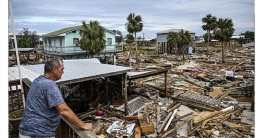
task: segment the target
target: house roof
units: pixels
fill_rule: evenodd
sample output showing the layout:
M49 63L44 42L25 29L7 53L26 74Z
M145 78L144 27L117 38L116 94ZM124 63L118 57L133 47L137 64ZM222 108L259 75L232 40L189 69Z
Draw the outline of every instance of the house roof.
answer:
M36 51L35 48L17 48L18 52L23 52ZM11 52L15 52L17 50L14 48L9 50Z
M155 33L158 34L168 34L170 32L178 32L176 33L180 32L181 29L168 29L170 30L166 30L159 32ZM196 32L188 31L190 33L194 33ZM186 29L186 31L187 31L187 30Z
M49 33L46 34L41 36L41 38L50 37L52 37L60 35L64 33L66 33L72 31L81 29L82 25L77 25L79 26L75 26L61 29L53 32ZM103 27L105 30L111 33L115 34L115 33Z
M87 59L67 60L63 60L65 69L61 79L55 82L58 84L69 84L79 82L96 79L103 77L106 77L120 75L132 70L132 68L113 65L106 64L102 64L95 58L91 59ZM36 65L33 65L21 66L22 78L27 78L32 82L37 77L43 74L44 70L44 64L40 64ZM19 75L17 67L9 67L8 72L9 80L14 80L19 79Z
M243 37L244 38L246 36L242 35L239 35L235 36L235 35L229 38L236 39Z
M80 29L82 26L80 25L78 26L70 27L61 29L47 34L41 36L42 38L46 37L50 37L57 36L64 33L76 30Z

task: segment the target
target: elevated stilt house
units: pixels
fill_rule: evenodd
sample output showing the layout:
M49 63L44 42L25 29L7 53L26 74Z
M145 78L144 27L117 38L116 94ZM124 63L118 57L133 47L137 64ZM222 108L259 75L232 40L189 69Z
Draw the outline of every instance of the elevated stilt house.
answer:
M168 29L170 30L166 30L159 32L155 33L157 34L157 53L159 54L163 54L165 53L170 54L174 54L173 46L168 44L167 41L167 37L169 32L174 32L178 33L181 29ZM192 54L192 48L196 46L195 43L195 32L188 31L191 36L192 40L192 42L189 46L188 44L188 50L187 48L185 52L190 54L191 52ZM179 54L181 50L179 45L177 45L179 49L178 50Z
M82 59L91 58L92 55L91 55L89 51L83 50L80 47L79 40L80 42L81 37L79 33L79 31L82 26L80 24L79 26L75 26L61 29L41 36L43 40L43 49L44 47L45 60L47 60L50 58L57 58L65 60L70 59ZM105 59L107 63L109 57L113 58L113 60L117 58L115 58L116 53L121 52L123 51L123 47L115 45L115 33L105 28L105 33L106 47L101 52L97 53L95 53L92 57L100 59L101 57Z

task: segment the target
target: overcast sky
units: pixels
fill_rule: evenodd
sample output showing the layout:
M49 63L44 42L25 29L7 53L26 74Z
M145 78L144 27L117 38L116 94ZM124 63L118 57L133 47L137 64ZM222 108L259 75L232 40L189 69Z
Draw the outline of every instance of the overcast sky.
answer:
M126 18L131 12L141 16L143 21L144 26L142 31L137 36L148 38L156 38L156 33L162 31L174 28L175 29L182 29L195 32L197 36L205 34L205 31L201 29L202 23L201 19L209 13L218 18L229 18L233 20L235 30L236 30L234 34L239 34L246 31L255 31L254 0L76 0L72 1L64 0L12 0L12 7L16 32L20 32L23 28L29 28L30 31L35 31L39 34L49 33L63 28L81 25L81 20L85 20L88 24L90 20L94 21L96 20L104 27L111 30L120 30L124 35L128 34L125 28ZM9 20L8 27L9 32L12 33L12 27L11 20Z

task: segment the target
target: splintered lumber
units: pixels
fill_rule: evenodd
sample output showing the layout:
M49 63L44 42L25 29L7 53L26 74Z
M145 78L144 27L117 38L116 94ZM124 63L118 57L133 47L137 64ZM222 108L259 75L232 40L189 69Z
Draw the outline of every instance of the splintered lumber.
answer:
M161 126L157 131L159 133L160 133L167 122L171 116L172 114L172 112L169 112L169 113L166 117Z
M159 137L164 138L168 136L170 134L175 131L179 128L183 126L185 124L193 118L191 117L188 119L183 121L178 125L172 129L166 132L162 135L159 135Z
M202 118L198 120L194 120L194 122L192 123L196 124L200 123L204 121L217 115L221 113L227 112L228 111L234 109L234 107L232 106L225 108L219 111L216 111L212 113L209 115L205 116Z
M174 110L179 107L182 103L178 103L172 107L171 108L166 111L169 112L170 112Z
M229 94L231 93L231 90L229 90L225 92L217 99L220 100L221 100Z

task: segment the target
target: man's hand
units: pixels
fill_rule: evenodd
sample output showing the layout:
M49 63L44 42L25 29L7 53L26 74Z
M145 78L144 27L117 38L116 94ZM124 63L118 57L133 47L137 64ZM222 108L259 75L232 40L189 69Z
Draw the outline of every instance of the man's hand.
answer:
M83 126L81 128L85 130L93 130L93 126L92 123L83 123Z

